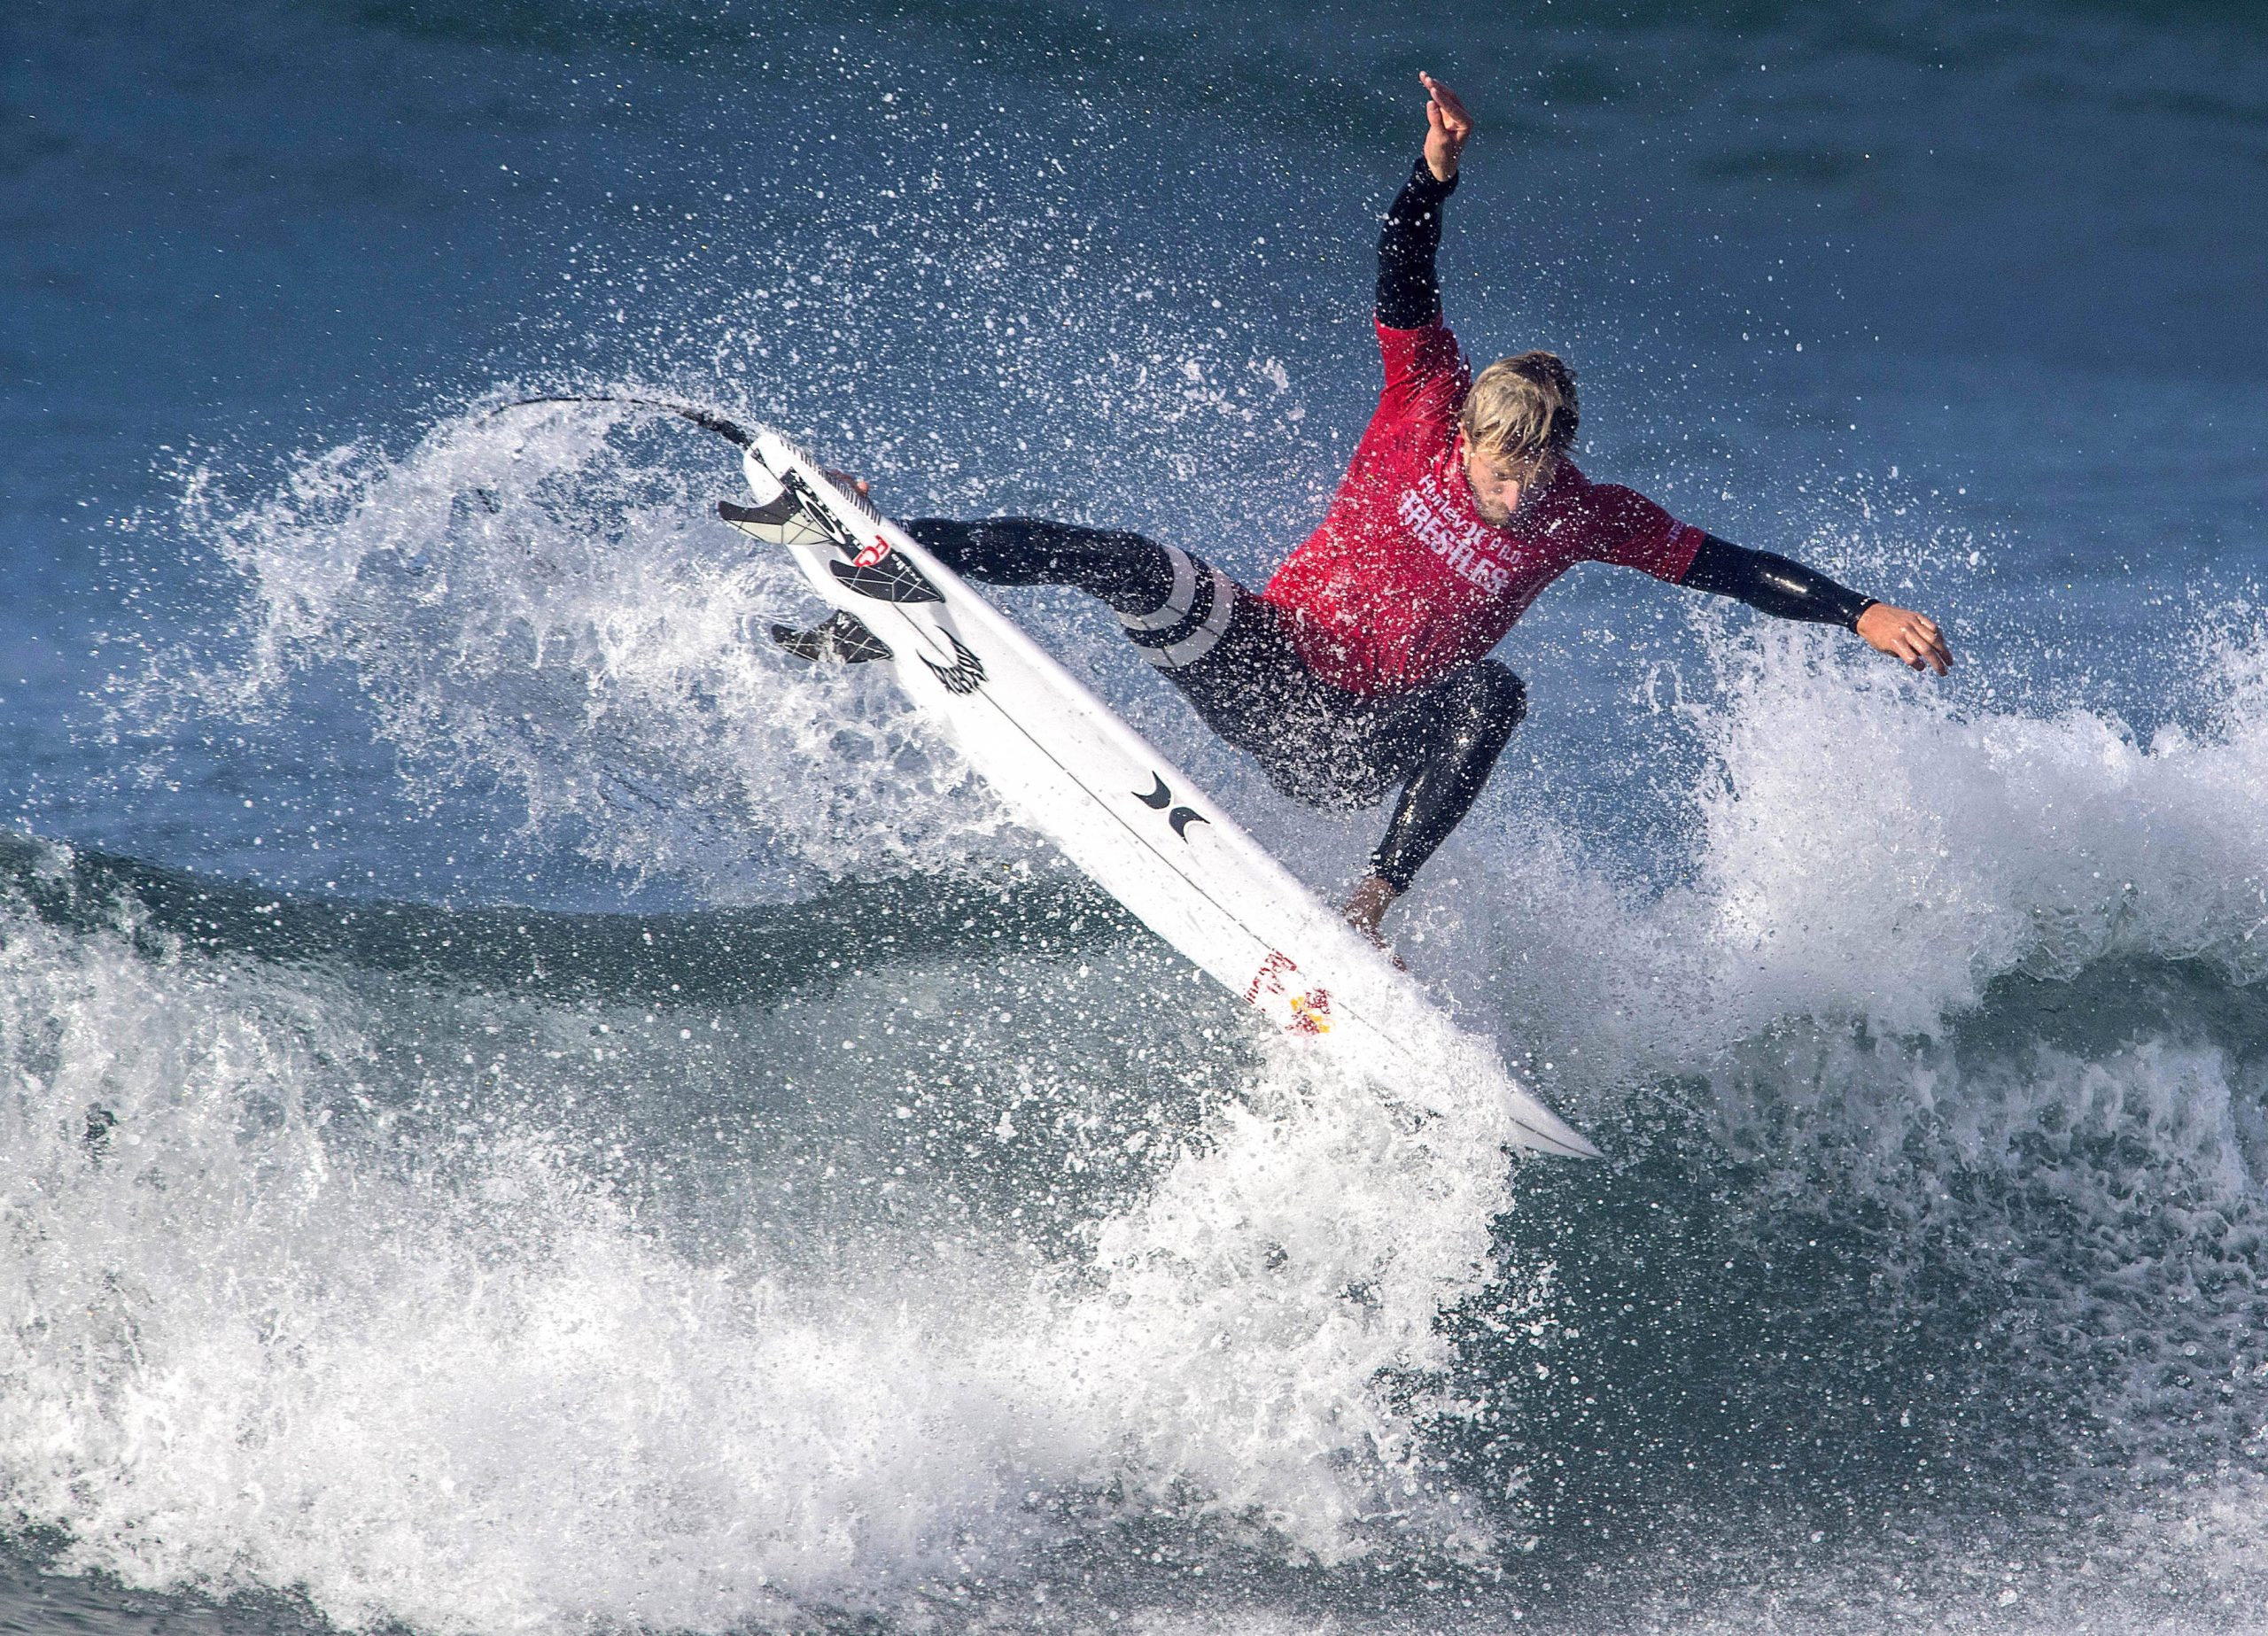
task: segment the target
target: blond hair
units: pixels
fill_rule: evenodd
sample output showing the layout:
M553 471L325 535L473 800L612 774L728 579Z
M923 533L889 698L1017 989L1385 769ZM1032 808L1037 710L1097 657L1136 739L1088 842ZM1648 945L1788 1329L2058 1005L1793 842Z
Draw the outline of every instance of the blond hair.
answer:
M1532 351L1493 362L1476 377L1462 406L1458 421L1470 447L1511 461L1536 464L1560 456L1573 445L1580 423L1574 373L1556 355L1545 351Z

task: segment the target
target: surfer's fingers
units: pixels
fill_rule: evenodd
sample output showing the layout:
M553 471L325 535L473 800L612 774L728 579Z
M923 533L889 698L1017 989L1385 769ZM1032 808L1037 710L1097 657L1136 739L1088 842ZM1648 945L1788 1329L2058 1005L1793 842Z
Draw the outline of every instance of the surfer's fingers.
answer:
M1924 616L1909 614L1909 623L1902 634L1908 650L1908 662L1917 669L1925 667L1940 675L1947 673L1953 662L1950 650L1936 624Z
M1438 110L1441 122L1450 135L1459 139L1468 136L1472 128L1472 118L1456 92L1429 74L1422 72L1420 77L1432 99L1429 105L1429 120Z
M1940 640L1923 637L1918 630L1903 633L1899 645L1899 656L1915 671L1929 670L1940 676L1948 672L1952 657Z

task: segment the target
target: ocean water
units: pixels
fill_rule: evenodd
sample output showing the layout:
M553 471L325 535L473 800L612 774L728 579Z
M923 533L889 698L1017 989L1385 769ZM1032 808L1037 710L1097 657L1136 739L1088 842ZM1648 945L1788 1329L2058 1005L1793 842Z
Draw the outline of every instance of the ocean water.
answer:
M2211 1L1474 8L461 0L14 1L0 22L0 1631L1510 1632L2244 1632L2268 1627L2268 644L2259 582L2268 530L2268 24ZM1370 235L1419 132L1421 66L1464 89L1481 121L1442 259L1449 315L1476 353L1557 346L1582 374L1587 469L1941 618L1961 662L1947 680L1604 568L1562 580L1503 646L1534 707L1480 806L1391 922L1417 974L1609 1153L1589 1167L1509 1156L1485 1107L1412 1123L1270 1040L997 804L879 676L797 668L760 634L810 610L789 573L711 520L736 477L714 439L609 409L493 412L536 391L660 391L780 424L865 474L897 512L1036 510L1143 528L1256 578L1310 527L1371 406ZM1355 875L1379 820L1299 811L1199 726L1078 598L1026 591L1001 600L1325 892Z

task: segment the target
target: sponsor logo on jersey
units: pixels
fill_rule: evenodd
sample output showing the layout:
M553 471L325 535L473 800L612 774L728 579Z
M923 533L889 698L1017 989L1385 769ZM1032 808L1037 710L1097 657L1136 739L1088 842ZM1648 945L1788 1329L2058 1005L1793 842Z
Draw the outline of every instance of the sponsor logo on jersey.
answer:
M1490 595L1503 595L1511 581L1511 571L1489 551L1494 531L1456 515L1429 471L1413 486L1403 490L1397 504L1398 516L1405 527L1460 578Z

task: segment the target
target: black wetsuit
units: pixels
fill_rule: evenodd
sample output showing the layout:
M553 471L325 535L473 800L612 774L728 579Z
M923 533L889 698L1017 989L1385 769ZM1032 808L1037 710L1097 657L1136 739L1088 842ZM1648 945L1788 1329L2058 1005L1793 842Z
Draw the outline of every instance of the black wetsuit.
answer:
M1482 658L1418 691L1395 694L1358 694L1323 680L1297 655L1274 606L1200 559L1139 535L1021 516L966 522L925 517L906 523L912 535L958 573L984 584L1075 585L1112 606L1133 644L1181 691L1213 732L1254 756L1273 784L1296 800L1330 809L1369 805L1398 783L1403 788L1371 868L1400 892L1467 812L1526 709L1525 685L1501 662ZM1871 601L1784 557L1747 550L1706 536L1682 584L1738 600L1780 617L1852 626ZM1377 307L1381 323L1401 330L1430 324L1441 313L1435 263L1444 201L1456 185L1437 183L1421 160L1386 217L1379 241Z

